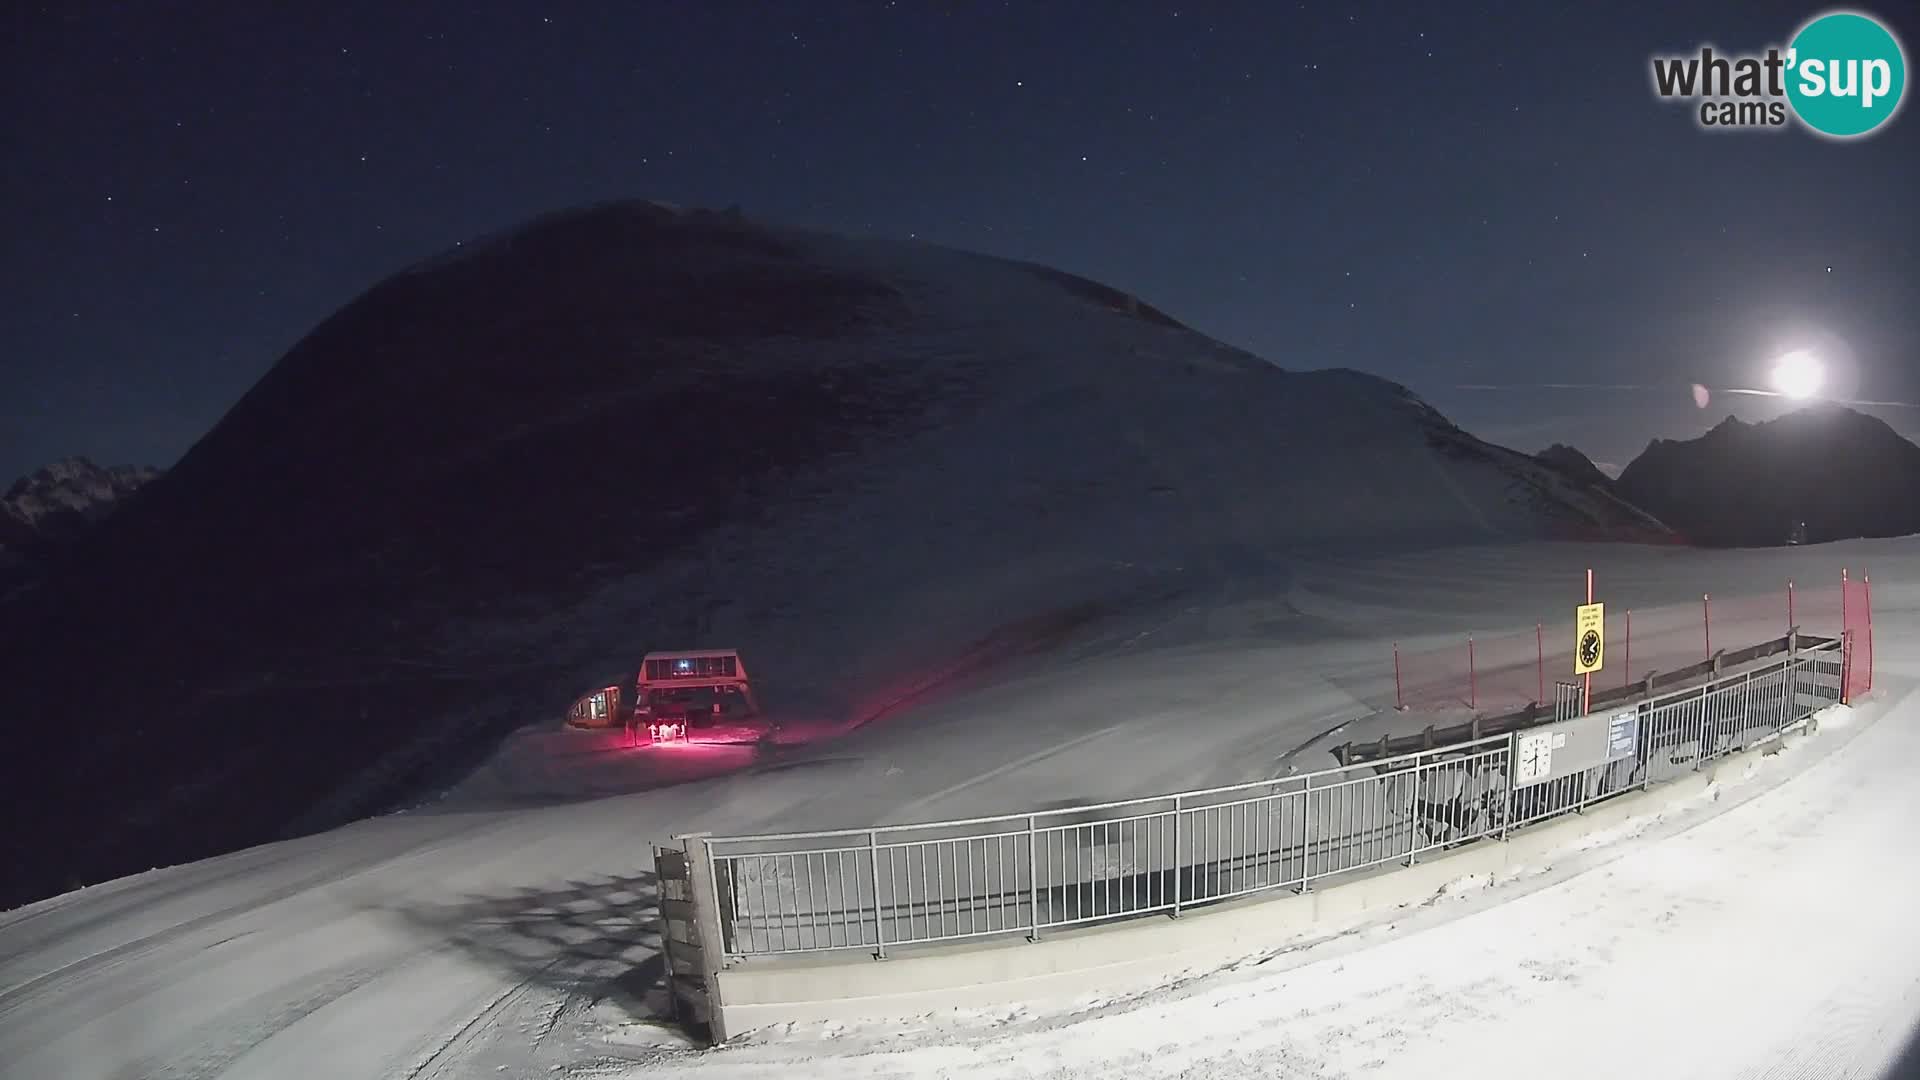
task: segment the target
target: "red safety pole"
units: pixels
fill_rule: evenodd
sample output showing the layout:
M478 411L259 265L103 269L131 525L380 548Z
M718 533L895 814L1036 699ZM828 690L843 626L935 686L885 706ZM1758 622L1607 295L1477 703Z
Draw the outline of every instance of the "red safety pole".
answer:
M1713 654L1711 642L1710 594L1703 594L1703 622L1706 650L1706 656L1710 659Z
M1400 658L1397 641L1393 645L1394 669L1396 689L1396 708L1403 711L1405 710L1402 682Z
M1545 703L1544 686L1544 656L1543 627L1541 623L1536 623L1537 659L1537 679L1538 685L1536 701Z
M1474 638L1470 635L1468 640L1469 650L1470 684L1470 707L1477 709L1477 675L1474 654Z

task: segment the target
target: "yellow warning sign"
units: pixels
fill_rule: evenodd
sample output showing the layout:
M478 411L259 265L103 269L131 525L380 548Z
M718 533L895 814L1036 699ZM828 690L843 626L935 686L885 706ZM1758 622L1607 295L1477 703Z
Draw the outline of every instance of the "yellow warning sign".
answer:
M1589 674L1601 670L1603 666L1605 625L1603 602L1579 606L1576 615L1576 641L1574 674L1579 675Z

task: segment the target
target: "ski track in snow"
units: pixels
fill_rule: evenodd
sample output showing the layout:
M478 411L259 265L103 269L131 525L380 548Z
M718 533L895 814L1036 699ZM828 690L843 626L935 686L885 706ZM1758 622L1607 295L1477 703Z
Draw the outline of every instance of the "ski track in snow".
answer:
M1403 557L1300 560L1277 592L1221 593L1205 611L1071 645L1065 665L1027 664L1008 681L903 713L835 742L796 749L768 768L609 797L529 806L485 802L524 774L547 786L565 782L570 760L501 757L481 785L418 811L113 882L0 915L0 1057L6 1077L136 1078L600 1076L1339 1077L1474 1075L1757 1077L1875 1075L1920 1018L1920 930L1908 915L1920 881L1909 830L1920 815L1920 719L1910 698L1920 543L1869 542L1774 552L1701 552L1564 545L1462 548ZM839 827L1144 795L1323 762L1313 737L1356 712L1356 700L1321 673L1376 665L1391 686L1386 644L1409 624L1516 629L1569 613L1586 563L1597 565L1603 596L1636 595L1650 627L1688 618L1690 596L1772 592L1788 576L1810 587L1862 562L1874 569L1880 691L1847 731L1828 732L1780 757L1697 818L1573 856L1534 876L1450 897L1327 942L1111 1001L1011 1003L1003 1013L750 1033L725 1049L697 1052L655 1026L625 974L652 961L650 845L677 831ZM597 778L631 765L630 788L700 776L707 767L615 752L592 756ZM1281 612L1339 630L1326 640L1278 642L1258 629ZM1715 629L1730 644L1779 632L1760 618Z

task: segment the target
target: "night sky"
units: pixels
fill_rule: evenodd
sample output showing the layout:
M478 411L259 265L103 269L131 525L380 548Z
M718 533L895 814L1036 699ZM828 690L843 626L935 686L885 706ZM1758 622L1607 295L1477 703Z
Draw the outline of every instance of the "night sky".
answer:
M1834 144L1797 130L1708 134L1649 89L1650 54L1783 43L1818 7L1782 4L1367 5L1060 3L474 3L54 3L7 15L0 58L7 240L0 252L0 481L70 453L105 461L170 465L303 333L402 265L539 213L610 197L644 196L833 229L901 235L1053 264L1135 292L1202 330L1292 368L1352 366L1406 383L1474 432L1528 451L1562 440L1622 464L1654 436L1690 437L1734 409L1753 419L1779 410L1769 399L1721 396L1697 411L1687 387L1762 387L1767 360L1793 346L1821 349L1850 397L1920 403L1919 117L1911 105L1876 137ZM1920 19L1889 3L1870 6L1918 53ZM1872 409L1906 433L1920 432L1920 408ZM1637 389L1511 389L1592 382Z

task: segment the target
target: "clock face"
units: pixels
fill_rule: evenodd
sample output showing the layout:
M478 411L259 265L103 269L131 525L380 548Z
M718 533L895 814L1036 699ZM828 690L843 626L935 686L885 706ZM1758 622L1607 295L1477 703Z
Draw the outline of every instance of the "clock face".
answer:
M1545 779L1551 771L1551 732L1544 732L1523 738L1517 748L1516 779L1521 783L1531 783Z
M1579 650L1582 667L1591 667L1598 661L1601 644L1599 632L1589 629L1582 637L1579 643Z

